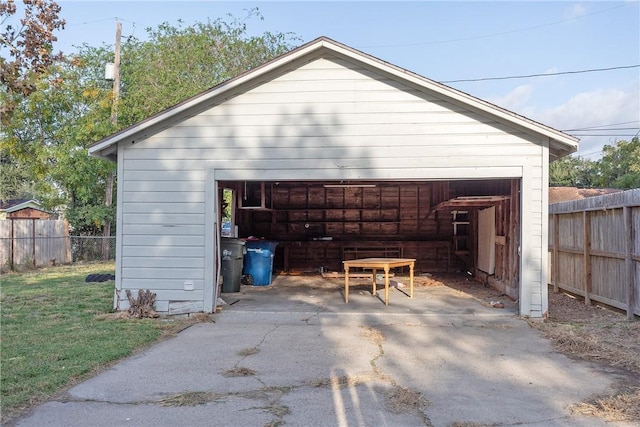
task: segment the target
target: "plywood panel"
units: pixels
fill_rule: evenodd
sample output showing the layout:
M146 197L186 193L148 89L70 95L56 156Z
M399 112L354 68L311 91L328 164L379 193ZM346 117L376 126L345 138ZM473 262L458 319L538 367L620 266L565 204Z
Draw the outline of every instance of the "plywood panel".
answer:
M478 268L483 271L491 275L495 273L495 237L496 233L495 228L495 207L491 207L491 208L480 210L478 214Z

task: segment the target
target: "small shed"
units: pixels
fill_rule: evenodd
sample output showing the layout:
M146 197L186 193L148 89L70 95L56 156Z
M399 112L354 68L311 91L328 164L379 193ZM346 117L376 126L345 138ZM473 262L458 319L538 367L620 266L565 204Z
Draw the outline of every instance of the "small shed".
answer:
M156 310L164 313L213 312L219 288L221 223L226 214L240 237L256 236L279 242L274 259L275 270L340 269L341 260L367 256L416 258L417 272L465 270L519 300L521 316L542 317L547 313L548 163L578 149L576 138L326 38L320 38L97 142L88 149L91 155L117 161L118 189L115 308L126 309L128 303L123 291L149 289L157 294Z
M9 199L0 203L0 220L15 219L53 219L52 214L44 210L39 202L33 199Z

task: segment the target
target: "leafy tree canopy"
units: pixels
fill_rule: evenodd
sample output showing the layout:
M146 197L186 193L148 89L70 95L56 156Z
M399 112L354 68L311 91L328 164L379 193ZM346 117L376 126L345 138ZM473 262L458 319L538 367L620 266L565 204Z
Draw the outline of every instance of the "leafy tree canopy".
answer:
M126 126L132 124L264 63L292 49L295 38L288 34L267 32L259 36L248 36L247 20L251 18L263 19L257 9L251 9L246 19L240 20L232 17L230 22L219 19L196 24L190 27L172 26L167 23L161 24L155 29L147 29L149 37L147 41L130 40L123 45L121 63L122 98L118 108L119 121Z
M3 90L2 102L0 106L0 114L3 118L2 122L6 123L16 102L16 97L28 96L36 90L37 81L40 76L46 73L47 67L61 58L61 54L53 55L52 50L52 43L58 39L54 36L54 31L64 28L65 21L59 17L61 8L55 1L39 0L23 0L24 6L24 16L15 22L10 22L17 12L17 8L14 0L0 1L0 21L3 25L3 29L0 35L0 49L2 53L0 60L0 84Z
M250 11L247 19L226 21L219 19L186 27L163 24L154 29L148 29L148 41L128 39L121 45L121 85L117 127L110 122L110 114L114 101L111 83L104 80L104 65L113 61L114 53L106 47L82 46L76 55L56 59L43 68L39 68L39 79L31 81L34 85L28 93L14 93L12 110L0 132L0 184L9 184L1 187L0 197L9 198L21 197L27 193L43 201L48 209L58 209L69 221L75 232L100 235L101 227L108 221L115 222L115 209L104 205L107 176L115 171L116 164L87 156L87 148L89 144L164 109L263 63L291 49L295 37L281 33L265 33L259 36L248 36L247 23L248 18L262 18L256 9Z
M603 147L603 155L601 159L594 161L575 156L568 156L551 163L549 173L549 182L551 186L567 186L629 189L640 188L640 141L638 137L633 137L631 141L621 140Z

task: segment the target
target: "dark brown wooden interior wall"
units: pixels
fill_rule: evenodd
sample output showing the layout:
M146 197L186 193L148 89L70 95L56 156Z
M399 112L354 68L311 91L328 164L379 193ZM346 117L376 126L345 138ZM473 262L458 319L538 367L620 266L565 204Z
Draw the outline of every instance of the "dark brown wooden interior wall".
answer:
M472 222L469 231L469 254L457 256L452 245L453 228L451 211L435 211L439 203L460 196L509 195L512 199L496 205L497 236L505 236L496 250L496 275L505 280L513 279L514 216L520 215L514 208L513 199L518 190L518 181L499 180L495 181L397 182L376 183L374 187L327 188L320 182L293 182L265 183L264 196L260 195L261 183L235 183L238 193L247 192L246 200L254 200L254 205L263 199L264 207L257 209L237 209L236 218L240 237L254 236L279 242L274 263L274 268L292 271L342 270L341 260L368 257L396 257L415 258L417 271L453 271L471 268L476 257L475 226ZM471 210L470 218L475 218L476 210Z
M341 270L341 260L359 257L378 256L416 258L421 269L447 268L454 260L445 246L450 243L453 228L449 212L435 212L434 207L449 196L445 183L414 182L392 183L379 183L372 187L327 188L321 183L284 183L266 183L266 209L248 209L238 210L237 222L241 237L253 236L278 241L275 264L280 268L309 270L321 267L332 270ZM258 191L255 183L247 186L247 192Z

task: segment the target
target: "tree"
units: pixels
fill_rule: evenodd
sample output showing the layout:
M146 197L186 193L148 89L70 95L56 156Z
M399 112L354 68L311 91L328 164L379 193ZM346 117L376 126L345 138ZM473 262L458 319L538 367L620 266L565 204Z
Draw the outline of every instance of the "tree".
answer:
M247 20L253 18L262 19L257 9L251 9L244 21L231 17L230 23L220 19L196 24L190 27L175 27L165 23L154 29L147 29L149 39L144 42L130 40L122 46L121 69L121 99L118 106L118 116L121 124L130 125L214 86L258 66L291 49L294 37L289 34L267 32L259 36L247 36Z
M549 185L554 186L588 187L592 186L596 175L595 163L586 159L576 156L567 156L551 163L549 169Z
M2 129L2 144L0 152L8 165L17 165L29 175L33 183L34 191L48 209L62 208L74 231L86 234L99 234L100 228L107 219L114 216L113 209L106 209L102 202L104 198L105 176L115 168L112 163L87 156L86 148L90 142L112 133L115 129L109 121L111 106L111 87L102 79L103 65L111 52L104 50L83 51L80 56L48 67L46 75L42 75L34 92L15 105L11 119Z
M65 21L59 18L61 8L55 1L39 0L24 0L24 16L16 23L9 23L0 34L0 47L3 52L0 62L0 81L3 91L0 106L0 115L3 123L6 123L17 101L18 97L27 97L37 89L37 80L46 73L47 67L61 58L61 54L53 55L52 50L52 43L58 39L53 34L55 30L64 29ZM4 24L17 13L17 9L14 0L0 1L0 22ZM5 59L5 49L8 55Z
M117 128L110 121L113 93L110 83L103 79L104 64L113 61L113 52L107 47L82 46L77 55L54 61L42 72L29 96L17 97L11 116L1 130L0 165L11 171L26 171L35 193L49 209L60 208L75 232L91 235L100 235L102 226L108 221L115 221L115 209L104 205L107 176L115 171L115 163L87 156L87 148L89 144L181 101L251 68L261 64L290 49L289 36L279 33L253 37L246 36L246 23L235 20L230 23L216 21L185 28L177 28L164 24L153 30L149 29L150 41L126 40L122 47L121 86ZM260 16L254 9L248 17ZM14 175L17 183L21 176Z
M549 182L551 186L568 186L585 187L616 188L623 189L640 188L640 141L638 137L634 137L630 141L622 140L603 147L603 157L596 161L591 161L578 157L568 156L551 163L549 170Z
M598 162L598 167L599 173L596 185L603 187L610 187L623 189L640 188L640 141L638 137L634 137L629 141L624 140L618 141L611 145L605 145L603 149L603 156Z

